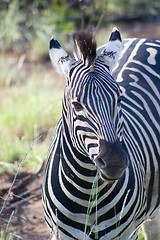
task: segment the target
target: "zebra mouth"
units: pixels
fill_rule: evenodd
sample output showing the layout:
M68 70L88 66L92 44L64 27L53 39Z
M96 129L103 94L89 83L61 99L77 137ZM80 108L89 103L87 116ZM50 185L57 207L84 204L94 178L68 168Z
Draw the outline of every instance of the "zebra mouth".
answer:
M119 179L123 176L125 169L126 168L115 167L113 168L109 167L111 168L101 169L100 170L100 176L103 181L106 181L111 182L115 181Z
M101 172L100 176L103 181L112 182L116 181L118 179L110 179L107 177L102 173Z

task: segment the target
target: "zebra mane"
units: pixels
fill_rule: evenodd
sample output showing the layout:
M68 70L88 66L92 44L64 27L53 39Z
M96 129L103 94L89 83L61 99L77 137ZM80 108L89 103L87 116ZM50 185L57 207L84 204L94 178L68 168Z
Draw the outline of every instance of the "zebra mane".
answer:
M94 61L96 57L96 50L97 46L96 42L93 38L92 34L84 31L80 31L76 33L75 32L74 39L75 44L76 50L75 48L76 55L78 59L82 59L84 62L85 63L87 62L88 65L93 65Z

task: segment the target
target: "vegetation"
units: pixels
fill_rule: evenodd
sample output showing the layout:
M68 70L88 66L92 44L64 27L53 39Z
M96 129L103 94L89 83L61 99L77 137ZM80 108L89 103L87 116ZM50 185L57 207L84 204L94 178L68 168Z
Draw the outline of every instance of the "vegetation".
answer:
M56 124L61 114L61 100L63 93L62 85L64 84L60 77L55 73L50 71L50 67L45 62L49 63L48 52L48 43L51 36L55 34L65 47L70 49L68 38L76 29L83 28L93 28L102 24L109 26L109 31L112 27L111 21L119 19L130 19L154 17L158 16L160 9L160 4L159 0L120 0L104 0L100 1L92 0L69 0L50 0L46 1L38 0L23 1L17 0L2 0L0 3L0 44L1 48L0 59L0 144L0 172L5 170L12 171L17 171L18 167L24 156L36 138L41 136L28 155L23 167L23 170L35 171L40 161L46 158L49 143ZM2 230L0 233L0 239L13 239L15 235L8 235L8 232ZM99 43L103 45L103 30L97 37ZM89 212L93 207L89 201ZM139 240L144 239L140 232Z
M104 0L100 1L92 0L69 0L71 1L63 0L50 0L46 1L38 0L36 1L32 0L28 1L12 0L7 1L3 0L0 3L0 43L2 51L13 50L19 52L27 52L32 50L42 54L46 54L46 47L40 47L45 46L52 34L59 35L60 38L64 38L69 33L73 33L77 28L79 29L80 25L84 27L88 24L94 28L98 22L107 24L111 21L121 19L135 19L137 18L144 19L158 16L160 11L160 4L159 0L121 0L123 1L115 0ZM85 22L82 24L82 20Z
M13 169L17 166L22 159L23 155L35 139L42 134L42 136L39 140L35 148L30 152L26 162L26 164L30 169L35 168L38 162L39 158L45 158L47 154L47 151L50 139L53 129L59 118L61 113L61 106L62 90L56 86L54 81L51 77L48 77L47 72L44 74L35 66L36 69L32 69L30 74L25 75L26 71L22 69L17 72L16 66L12 67L10 65L10 70L7 71L6 78L10 78L10 86L2 86L3 90L1 93L3 96L0 102L0 110L1 114L0 121L0 127L1 131L0 142L1 147L0 152L0 159L2 167L8 166ZM24 76L28 77L26 80ZM5 162L9 164L2 164ZM4 62L1 64L5 65Z
M9 225L11 220L14 213L14 210L11 215L7 224L7 226L5 230L1 229L0 230L0 240L13 240L18 239L16 240L21 239L23 239L15 233L14 232L10 233L8 230Z
M54 7L46 6L47 1L29 1L29 3L26 2L28 1L13 0L9 2L7 7L0 11L0 43L3 51L9 50L13 50L18 52L22 52L32 50L36 48L45 43L46 43L53 33L65 32L73 30L73 23L64 21L65 13L56 3ZM43 51L40 47L38 50L39 52ZM46 51L45 47L44 51Z
M41 134L44 133L36 147L30 154L30 163L26 165L30 168L37 164L33 159L46 156L46 140L48 146L48 137L50 127L53 129L60 115L61 109L61 104L62 90L57 88L56 82L51 75L47 75L47 70L40 71L41 67L46 59L49 63L48 52L48 43L51 36L55 34L61 42L63 42L66 48L70 49L67 37L73 33L78 28L82 27L95 28L95 26L105 23L109 24L109 19L113 19L123 17L129 18L135 16L156 16L160 10L160 5L159 0L150 1L150 0L141 1L135 0L124 0L120 1L116 0L90 1L73 0L69 1L65 0L53 0L45 1L39 0L35 1L31 0L30 1L10 0L11 1L2 0L0 3L0 44L1 48L0 63L1 74L0 81L0 128L1 132L0 141L1 146L0 155L0 165L4 167L9 166L9 168L15 169L21 159L23 154L34 139ZM103 31L96 37L103 45ZM37 63L41 65L38 70Z

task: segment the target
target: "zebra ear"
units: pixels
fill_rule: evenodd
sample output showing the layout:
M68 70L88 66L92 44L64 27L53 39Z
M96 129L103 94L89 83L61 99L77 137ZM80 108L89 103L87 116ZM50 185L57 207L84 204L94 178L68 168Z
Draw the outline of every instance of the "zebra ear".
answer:
M96 53L97 57L98 58L102 59L104 62L109 68L111 70L113 69L119 57L122 45L122 41L121 38L120 33L117 28L113 28L110 38L108 43L104 45L99 48L98 48Z
M66 77L68 77L68 74L70 70L73 63L73 61L71 57L68 54L61 46L54 36L53 36L50 41L49 49L49 53L51 61L58 71L58 72L62 74Z

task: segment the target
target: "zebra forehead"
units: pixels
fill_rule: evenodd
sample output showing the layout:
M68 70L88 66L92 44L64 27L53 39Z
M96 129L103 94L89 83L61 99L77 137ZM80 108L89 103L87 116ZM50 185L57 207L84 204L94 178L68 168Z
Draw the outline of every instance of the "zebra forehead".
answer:
M117 95L121 95L121 91L119 86L117 82L112 78L113 79L107 78L103 78L103 79L98 76L97 75L97 74L92 73L86 78L80 81L76 81L71 87L71 93L70 91L71 96L73 99L77 99L77 101L87 98L90 96L93 98L98 95L101 93L102 95L107 96L108 94L111 96ZM98 93L99 91L99 94Z

